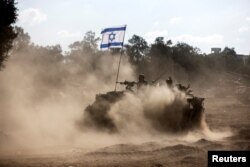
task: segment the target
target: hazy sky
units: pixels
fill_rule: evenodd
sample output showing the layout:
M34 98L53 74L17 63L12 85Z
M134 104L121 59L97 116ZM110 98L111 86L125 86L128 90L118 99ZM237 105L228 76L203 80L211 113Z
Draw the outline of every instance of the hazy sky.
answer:
M65 51L68 45L75 41L82 40L84 34L89 30L96 32L97 36L101 36L100 33L102 28L127 24L127 30L125 42L135 34L139 35L145 38L149 43L154 41L155 37L159 36L163 36L167 39L171 39L175 43L179 40L198 47L203 52L209 53L211 47L235 47L237 53L249 54L250 50L250 0L18 0L19 16L19 20L17 25L21 26L30 34L32 42L42 45L49 45L60 44Z

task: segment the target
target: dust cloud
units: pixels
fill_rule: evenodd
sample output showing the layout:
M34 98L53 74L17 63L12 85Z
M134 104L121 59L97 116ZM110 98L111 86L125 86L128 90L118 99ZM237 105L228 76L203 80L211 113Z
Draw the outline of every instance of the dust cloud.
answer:
M83 111L85 107L93 102L96 94L113 90L117 70L118 60L118 56L110 55L106 54L98 57L91 57L91 55L87 55L79 61L65 57L57 63L53 64L49 58L37 63L37 59L31 58L37 54L30 52L26 54L20 53L14 53L6 65L6 68L0 74L1 111L0 124L0 153L10 153L19 154L32 152L43 153L50 153L68 150L75 148L81 148L86 151L109 145L124 143L136 143L161 140L177 136L170 134L160 132L170 126L177 126L181 114L174 111L179 111L186 104L185 95L177 90L171 90L166 87L160 87L150 88L144 93L138 92L138 96L131 94L126 94L124 100L120 101L113 106L110 111L110 116L117 126L120 132L116 134L111 134L99 131L92 130L79 130L76 123L84 115ZM123 57L119 81L130 80L136 80L136 74L134 68L128 61L126 57ZM157 112L163 112L158 109L170 104L174 104L169 107L176 107L168 115L168 120L160 120L160 124L157 124L160 114L153 119L149 119L155 116ZM186 137L180 136L183 140L197 140L203 136L203 134L191 137L189 132ZM123 89L119 84L118 89ZM144 108L149 109L144 112ZM204 118L202 124L205 124Z

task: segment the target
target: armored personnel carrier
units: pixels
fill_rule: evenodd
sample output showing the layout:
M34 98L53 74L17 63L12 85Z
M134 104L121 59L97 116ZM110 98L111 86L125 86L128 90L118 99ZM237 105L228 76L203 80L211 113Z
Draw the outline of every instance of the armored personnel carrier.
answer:
M157 85L154 81L153 84L148 84L144 79L144 77L140 76L138 82L128 82L130 81L118 82L119 83L125 85L126 89L122 91L114 91L108 92L104 94L97 94L94 103L86 107L84 111L83 123L88 126L102 131L106 131L112 133L120 133L114 120L110 117L109 113L113 105L123 100L129 93L136 97L138 93L143 94L145 90L140 87L163 89L169 89L169 91L173 91L177 92L176 96L172 102L165 105L156 109L149 107L143 107L143 112L145 117L156 131L176 133L182 132L186 132L190 130L197 129L201 128L201 124L204 112L203 102L204 104L204 98L197 97L192 94L192 90L190 90L189 86L184 86L180 84L174 85L171 78L166 81L165 85ZM184 96L184 100L178 97L180 94ZM132 112L137 112L135 111L129 111ZM129 119L128 122L129 125Z

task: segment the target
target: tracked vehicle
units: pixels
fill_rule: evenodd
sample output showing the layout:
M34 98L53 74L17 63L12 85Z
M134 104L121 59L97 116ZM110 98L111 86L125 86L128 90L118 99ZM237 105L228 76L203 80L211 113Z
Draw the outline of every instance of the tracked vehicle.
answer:
M184 100L177 97L170 103L169 103L162 108L156 110L151 108L143 107L143 112L145 117L151 124L153 128L157 131L175 133L186 132L190 130L197 129L201 128L201 124L204 113L204 98L197 97L192 94L192 90L189 89L189 86L186 87L180 84L174 86L170 79L166 80L166 84L160 86L155 83L151 84L147 84L145 80L139 77L139 82L128 82L130 81L118 82L119 83L125 85L126 89L122 91L114 91L108 92L104 94L97 94L94 103L86 107L84 111L83 124L89 127L97 129L102 131L106 131L112 133L120 133L114 120L110 117L109 113L112 107L117 103L123 100L127 94L131 94L136 97L139 91L142 95L145 89L140 90L142 85L145 87L151 88L157 87L159 88L164 87L174 91L174 90L179 92L179 94L183 94L185 98ZM137 86L136 90L132 89ZM135 111L127 111L130 112L137 112ZM129 124L129 119L127 123Z

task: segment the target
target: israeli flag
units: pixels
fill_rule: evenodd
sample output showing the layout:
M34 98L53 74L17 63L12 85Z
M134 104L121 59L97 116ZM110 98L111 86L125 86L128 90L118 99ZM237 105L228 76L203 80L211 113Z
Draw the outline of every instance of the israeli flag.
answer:
M126 25L123 26L107 28L103 29L101 33L102 35L101 49L116 48L122 48L123 46L124 39L125 35Z

